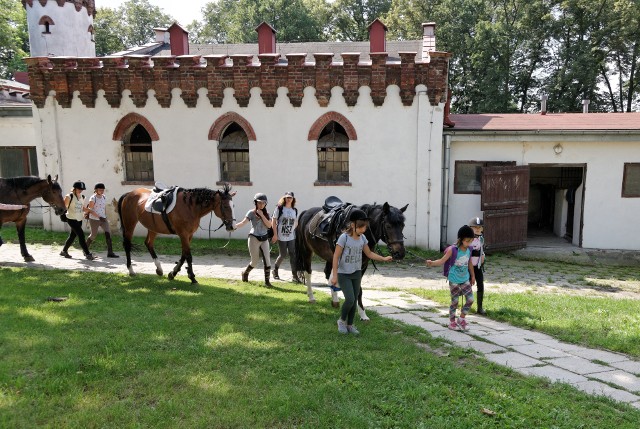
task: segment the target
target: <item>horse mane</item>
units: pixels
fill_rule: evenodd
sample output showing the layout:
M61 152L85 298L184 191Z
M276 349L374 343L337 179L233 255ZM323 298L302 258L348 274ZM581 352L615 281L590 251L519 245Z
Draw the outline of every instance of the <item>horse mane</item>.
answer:
M377 205L374 201L373 205L369 204L365 204L359 207L369 216L372 217L372 221L376 220L377 222L377 217L382 215L383 209L383 205ZM401 223L405 221L405 217L402 211L390 205L389 207L390 209L387 215L388 222L392 224L396 224ZM376 219L373 219L372 214L376 214Z
M231 185L225 183L222 190L214 190L207 188L198 188L182 189L183 193L183 201L186 203L190 203L194 201L196 205L207 207L215 201L215 197L218 193L222 197L229 195L231 190Z
M16 189L26 189L41 182L44 179L34 176L17 176L19 177L5 178L0 178L0 187L4 187Z

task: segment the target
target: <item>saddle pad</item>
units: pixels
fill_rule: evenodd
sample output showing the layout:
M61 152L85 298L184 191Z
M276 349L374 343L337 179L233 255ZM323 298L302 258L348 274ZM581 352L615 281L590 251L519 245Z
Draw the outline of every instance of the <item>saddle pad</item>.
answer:
M156 192L151 192L145 204L145 211L158 214L162 212L161 211L154 209L153 205L155 201L161 198L164 192L154 193ZM172 192L172 197L171 201L169 205L166 209L166 213L170 213L173 209L175 207L177 198L177 193L180 187L176 187Z
M321 238L325 239L327 238L321 236L321 234L318 234L317 231L318 227L326 213L322 211L318 211L320 212L316 213L309 223L308 229L310 234L319 238Z

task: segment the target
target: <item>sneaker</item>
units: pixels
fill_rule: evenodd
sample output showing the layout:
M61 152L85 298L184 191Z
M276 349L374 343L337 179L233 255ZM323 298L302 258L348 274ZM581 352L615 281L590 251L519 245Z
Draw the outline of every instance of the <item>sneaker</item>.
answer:
M468 328L468 324L464 318L458 318L457 320L457 324L460 328L462 330L467 330Z
M97 258L91 253L86 253L85 255L85 259L90 260L94 260Z
M66 258L72 258L70 254L66 251L64 250L60 252L60 256L62 256Z
M119 255L118 255L114 253L108 253L107 256L109 258L119 258Z
M347 328L348 332L354 335L359 335L360 333L358 329L357 329L355 325L350 325L352 326L347 326Z
M450 330L459 331L460 329L459 325L457 324L455 320L452 321L451 320L448 326L448 327Z
M347 328L346 323L340 319L338 319L337 322L338 328L338 332L342 334L346 334L349 332Z

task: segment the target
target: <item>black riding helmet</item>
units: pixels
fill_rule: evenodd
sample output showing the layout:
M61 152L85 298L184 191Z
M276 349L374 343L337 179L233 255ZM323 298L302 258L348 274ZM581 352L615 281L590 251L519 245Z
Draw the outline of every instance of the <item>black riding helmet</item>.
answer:
M473 217L468 223L469 226L474 227L474 226L478 227L482 227L483 225L483 219L479 217Z
M105 189L105 185L102 183L96 183L94 187L94 190L101 189Z
M84 182L80 181L77 181L73 183L73 188L75 189L86 190L86 186Z
M470 226L467 225L463 225L458 231L457 237L461 240L468 238L472 238L471 239L475 238L475 234L473 230Z
M261 201L262 201L266 204L268 202L267 197L264 193L256 193L254 197L254 202Z
M349 222L354 222L362 220L369 220L369 219L364 211L360 209L353 209L349 217Z

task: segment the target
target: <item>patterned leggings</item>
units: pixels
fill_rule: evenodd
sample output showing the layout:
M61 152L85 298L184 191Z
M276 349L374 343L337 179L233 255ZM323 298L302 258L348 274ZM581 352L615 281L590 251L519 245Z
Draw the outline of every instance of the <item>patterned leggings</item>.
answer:
M465 304L463 306L461 311L461 315L464 316L469 313L471 305L473 304L474 300L472 288L470 283L466 282L461 284L456 284L449 282L450 291L451 297L451 304L449 310L449 317L451 321L455 320L457 310L459 302L459 296L464 296L465 300Z

